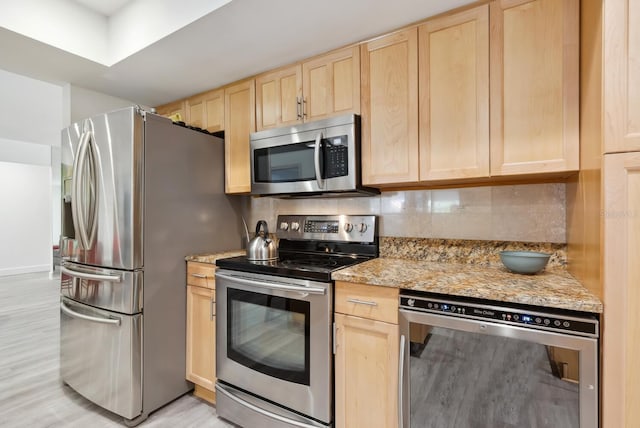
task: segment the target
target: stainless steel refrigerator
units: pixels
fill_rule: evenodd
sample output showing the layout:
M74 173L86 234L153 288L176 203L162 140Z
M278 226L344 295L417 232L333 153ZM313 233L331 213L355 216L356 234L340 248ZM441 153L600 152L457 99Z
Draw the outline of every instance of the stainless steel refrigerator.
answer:
M193 385L185 380L186 278L185 255L201 252L232 249L240 247L239 202L224 194L224 144L220 138L175 125L168 119L132 107L96 116L76 123L62 131L62 224L61 233L60 372L63 381L89 400L123 417L129 426L145 420L149 413L190 390Z

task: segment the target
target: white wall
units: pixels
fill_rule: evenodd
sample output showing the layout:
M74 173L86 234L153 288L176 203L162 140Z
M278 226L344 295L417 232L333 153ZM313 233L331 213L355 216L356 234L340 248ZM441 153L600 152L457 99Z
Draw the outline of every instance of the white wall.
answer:
M88 117L136 104L135 102L111 96L91 90L72 85L69 86L70 103L70 123L74 123Z
M50 166L22 164L7 162L0 162L0 193L0 235L3 239L0 248L0 276L42 271L49 271L51 267L51 207Z
M63 124L63 87L0 70L0 183L0 236L4 239L0 248L0 275L11 275L24 272L47 271L51 270L53 237L53 218L51 166L51 148L60 145L60 130Z

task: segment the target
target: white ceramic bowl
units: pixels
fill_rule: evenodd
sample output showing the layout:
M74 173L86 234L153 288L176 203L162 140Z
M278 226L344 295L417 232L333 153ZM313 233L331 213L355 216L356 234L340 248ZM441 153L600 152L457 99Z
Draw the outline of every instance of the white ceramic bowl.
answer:
M529 251L503 251L499 253L502 262L506 268L513 272L523 274L534 274L544 269L547 264L551 254Z

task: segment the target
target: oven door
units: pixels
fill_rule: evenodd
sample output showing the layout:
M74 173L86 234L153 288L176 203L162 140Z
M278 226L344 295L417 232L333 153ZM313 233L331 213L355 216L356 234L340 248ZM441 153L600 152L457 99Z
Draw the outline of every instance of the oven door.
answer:
M216 332L216 373L221 381L324 423L329 423L332 418L332 355L331 336L332 290L331 284L224 270L216 272L216 311L217 315Z
M406 340L401 352L402 389L398 392L401 399L400 426L405 428L538 427L595 428L599 426L598 403L598 339L519 327L480 320L466 319L400 309L400 322L401 334ZM423 331L423 336L414 334Z

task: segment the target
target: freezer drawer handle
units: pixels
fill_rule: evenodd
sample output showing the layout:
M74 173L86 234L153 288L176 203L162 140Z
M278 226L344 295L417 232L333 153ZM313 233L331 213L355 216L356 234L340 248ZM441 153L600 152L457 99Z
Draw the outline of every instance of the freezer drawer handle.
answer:
M83 279L100 281L113 282L121 282L122 279L120 275L107 275L95 274L83 272L72 270L64 266L61 266L61 273L67 274L67 275Z
M72 317L94 322L106 324L110 324L120 326L122 320L114 318L104 318L94 317L78 313L72 310L65 305L62 301L60 306L62 311L66 314Z

